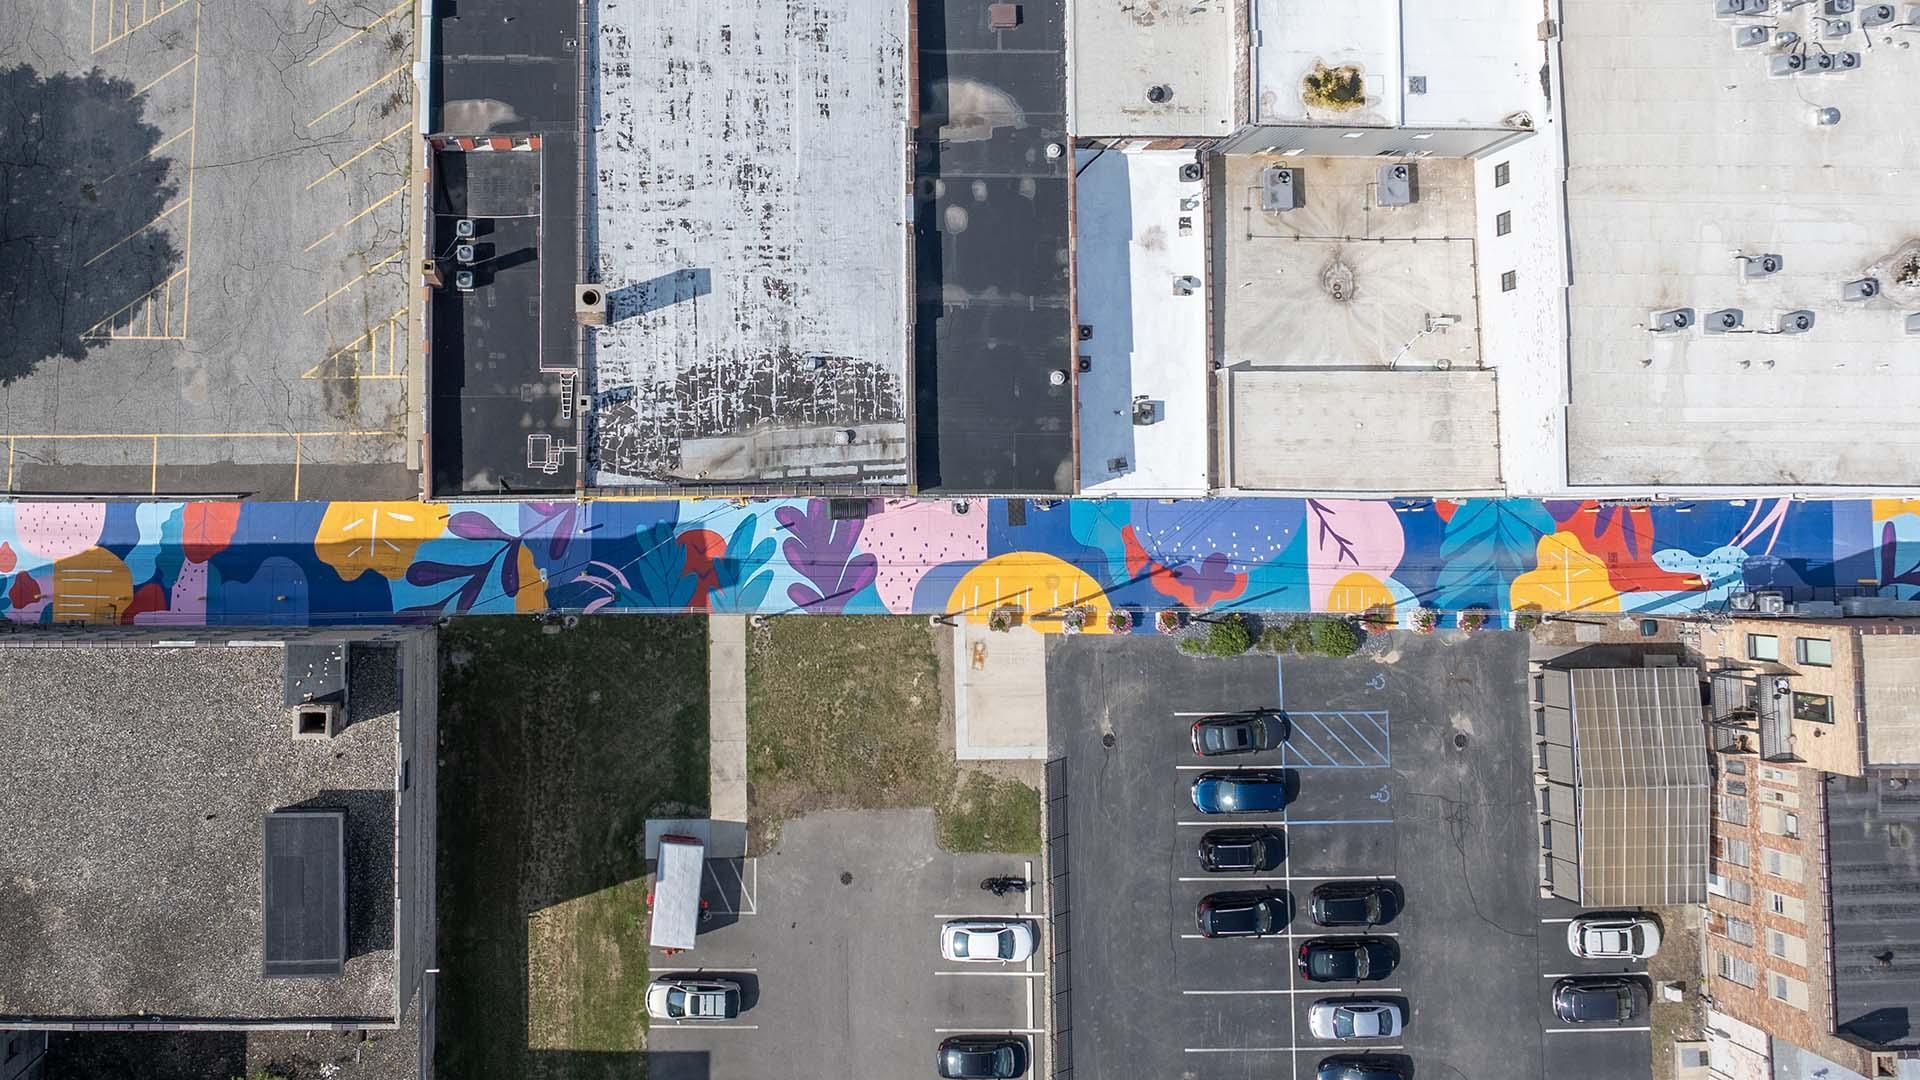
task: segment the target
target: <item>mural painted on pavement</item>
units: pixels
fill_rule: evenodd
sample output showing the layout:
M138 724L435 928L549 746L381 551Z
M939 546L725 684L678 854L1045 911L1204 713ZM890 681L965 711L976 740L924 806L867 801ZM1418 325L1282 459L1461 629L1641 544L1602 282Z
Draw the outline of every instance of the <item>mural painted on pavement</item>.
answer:
M1736 589L1779 588L1800 599L1844 595L1920 596L1920 501L1746 500L1627 506L1575 501L1238 499L1178 501L1072 500L1054 502L871 500L865 519L834 518L826 499L751 502L299 503L0 503L0 604L13 622L244 625L369 623L468 613L624 612L937 613L984 621L997 609L1015 609L1039 629L1059 628L1068 609L1078 609L1089 632L1105 631L1108 611L1125 608L1143 628L1158 609L1359 612L1385 607L1404 620L1417 604L1456 614L1464 609L1674 613L1715 609Z

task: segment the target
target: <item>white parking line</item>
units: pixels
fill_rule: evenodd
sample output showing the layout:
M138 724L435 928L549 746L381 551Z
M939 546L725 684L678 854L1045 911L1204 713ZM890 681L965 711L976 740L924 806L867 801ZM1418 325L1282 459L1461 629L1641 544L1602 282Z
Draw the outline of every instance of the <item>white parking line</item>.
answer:
M1610 1033L1633 1032L1647 1032L1651 1030L1650 1026L1627 1026L1621 1027L1565 1028L1553 1028L1543 1029L1545 1034L1584 1033Z
M1042 1029L1030 1027L1026 1028L936 1028L932 1030L937 1034L1045 1034Z
M1034 890L1032 885L1033 879L1032 875L1033 863L1029 860L1024 862L1023 879L1030 883L1028 888L1022 893L1025 911L1029 916L1032 912L1032 898Z
M1192 1047L1184 1048L1185 1053L1271 1053L1328 1052L1344 1049L1339 1043L1319 1045L1296 1045L1265 1047ZM1351 1048L1352 1052L1366 1051L1371 1052L1404 1050L1404 1046L1400 1044L1377 1045L1364 1042L1355 1042Z
M1602 971L1543 973L1541 977L1546 979L1573 977L1618 977L1623 978L1642 977L1646 975L1645 971L1628 970L1618 972Z
M650 974L698 973L727 974L757 974L757 968L751 967L711 966L701 967L665 967L649 965L648 970Z
M687 1023L655 1020L650 1023L650 1031L656 1032L667 1029L710 1030L758 1030L759 1025L742 1025L707 1023Z
M1307 987L1287 989L1245 989L1241 990L1221 989L1192 989L1180 991L1183 995L1194 996L1285 995L1310 994L1330 994L1351 993L1360 988L1320 987ZM1371 993L1404 993L1403 988L1391 987L1378 987L1366 986L1365 991Z
M1381 818L1363 819L1244 819L1226 815L1220 815L1210 820L1178 820L1177 825L1184 827L1220 827L1326 825L1392 824L1394 820Z
M1271 771L1283 769L1281 762L1269 762L1267 763L1215 764L1191 764L1175 765L1176 769L1182 771L1249 771L1256 770Z
M1290 940L1353 937L1398 937L1400 932L1375 930L1350 930L1319 928L1313 928L1306 930L1290 930L1260 936L1254 940ZM1205 935L1197 933L1184 933L1179 936L1184 939L1205 939ZM1252 935L1228 935L1225 937L1252 937Z
M1025 920L1046 921L1046 914L1031 912L994 912L992 913L950 913L934 914L932 918L943 920Z
M1175 878L1179 882L1236 882L1243 881L1266 882L1301 881L1397 881L1396 875L1378 875L1362 873L1340 875L1227 875L1185 876Z
M974 976L1016 978L1038 978L1041 973L1032 971L1014 970L936 970L935 975Z
M1570 916L1565 918L1543 918L1538 921L1543 924L1563 924L1573 921Z

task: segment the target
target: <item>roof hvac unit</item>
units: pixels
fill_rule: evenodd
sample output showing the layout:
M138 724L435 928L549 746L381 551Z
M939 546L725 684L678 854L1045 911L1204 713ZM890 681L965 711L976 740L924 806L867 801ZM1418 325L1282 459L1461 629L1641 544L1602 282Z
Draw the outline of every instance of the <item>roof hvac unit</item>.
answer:
M1769 62L1769 76L1776 77L1795 75L1806 71L1808 66L1806 55L1801 53L1780 53L1772 56Z
M1880 291L1880 284L1876 278L1867 277L1844 283L1842 291L1842 301L1867 301L1876 297Z
M1205 174L1203 162L1196 161L1181 164L1178 175L1181 182L1197 182L1202 180Z
M471 243L456 244L454 251L456 262L465 265L470 265L476 261L476 246Z
M1805 70L1810 73L1819 74L1831 73L1836 70L1836 54L1829 52L1817 52L1808 56Z
M1824 14L1830 16L1852 14L1855 9L1855 0L1824 0L1823 7Z
M1790 334L1804 333L1812 329L1815 323L1815 313L1807 308L1784 313L1778 318L1777 333Z
M1380 206L1402 206L1411 205L1418 201L1417 174L1414 164L1400 162L1381 166L1377 173L1377 201Z
M458 239L472 239L476 234L476 222L472 219L462 218L455 221L455 234Z
M1736 29L1734 33L1734 45L1741 48L1764 46L1770 39L1770 31L1765 25L1746 25Z
M1296 169L1277 165L1268 167L1261 173L1261 209L1265 212L1282 212L1298 209L1301 204L1301 182L1303 178Z
M1744 329L1744 312L1738 308L1729 308L1713 311L1707 316L1704 326L1705 331L1710 334L1720 334L1737 332Z
M1161 419L1159 403L1144 396L1136 396L1132 403L1132 423L1136 426L1148 426L1157 422Z
M1650 330L1655 333L1670 333L1684 331L1690 328L1695 320L1694 308L1681 308L1654 312L1649 315Z
M1905 318L1905 332L1909 335L1920 335L1920 312L1913 312L1907 314Z
M454 281L456 290L463 293L473 292L475 288L475 276L472 270L461 269L454 274Z
M1767 13L1770 0L1716 0L1715 9L1716 16L1723 17L1759 15Z
M1871 5L1860 12L1860 22L1863 29L1883 26L1894 22L1897 17L1895 5L1882 3Z
M1772 615L1785 614L1786 603L1784 594L1777 591L1766 591L1734 591L1729 596L1729 606L1733 611Z
M1736 257L1742 262L1743 277L1751 279L1767 277L1779 273L1784 267L1784 257L1774 252L1757 255L1741 255Z

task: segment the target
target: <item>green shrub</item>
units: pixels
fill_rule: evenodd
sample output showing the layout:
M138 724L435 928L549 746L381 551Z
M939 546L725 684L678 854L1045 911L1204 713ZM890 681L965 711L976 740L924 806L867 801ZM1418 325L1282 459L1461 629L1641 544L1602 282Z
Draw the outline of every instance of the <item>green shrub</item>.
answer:
M1190 638L1182 640L1178 645L1181 651L1190 655L1225 657L1238 656L1248 651L1253 645L1251 631L1244 617L1237 614L1231 614L1210 622L1207 634L1204 638Z
M1514 613L1512 625L1515 630L1523 632L1531 631L1540 625L1542 618L1541 612L1535 608L1521 608Z
M1353 624L1345 619L1328 617L1311 620L1309 627L1310 651L1326 656L1339 658L1350 656L1357 652L1361 644L1360 634Z

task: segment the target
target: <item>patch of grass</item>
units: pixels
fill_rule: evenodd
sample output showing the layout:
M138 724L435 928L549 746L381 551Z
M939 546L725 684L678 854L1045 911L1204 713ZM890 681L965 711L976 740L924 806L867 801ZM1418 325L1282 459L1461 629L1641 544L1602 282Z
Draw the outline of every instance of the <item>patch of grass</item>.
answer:
M1280 654L1310 654L1341 658L1353 655L1361 646L1363 639L1358 627L1349 619L1337 616L1307 616L1290 620L1280 625L1267 627L1260 636L1257 647L1264 652Z
M1352 64L1330 69L1323 63L1316 62L1314 69L1303 79L1301 91L1303 99L1310 106L1343 111L1355 109L1365 104L1364 85L1360 69Z
M748 766L750 789L750 829L756 848L770 847L783 820L817 810L931 807L938 811L942 844L951 850L1038 851L1039 794L1026 784L960 771L943 728L940 676L931 635L924 621L902 617L777 618L752 632L747 660Z
M1016 780L976 772L969 774L938 815L938 834L942 848L957 852L1039 853L1041 845L1040 828L1040 794L1035 789Z
M648 980L642 842L648 816L698 816L707 801L706 625L701 619L620 616L582 620L576 629L551 634L529 619L459 619L442 635L441 748L439 795L440 976L437 1057L442 1075L595 1080L645 1076L644 988Z

